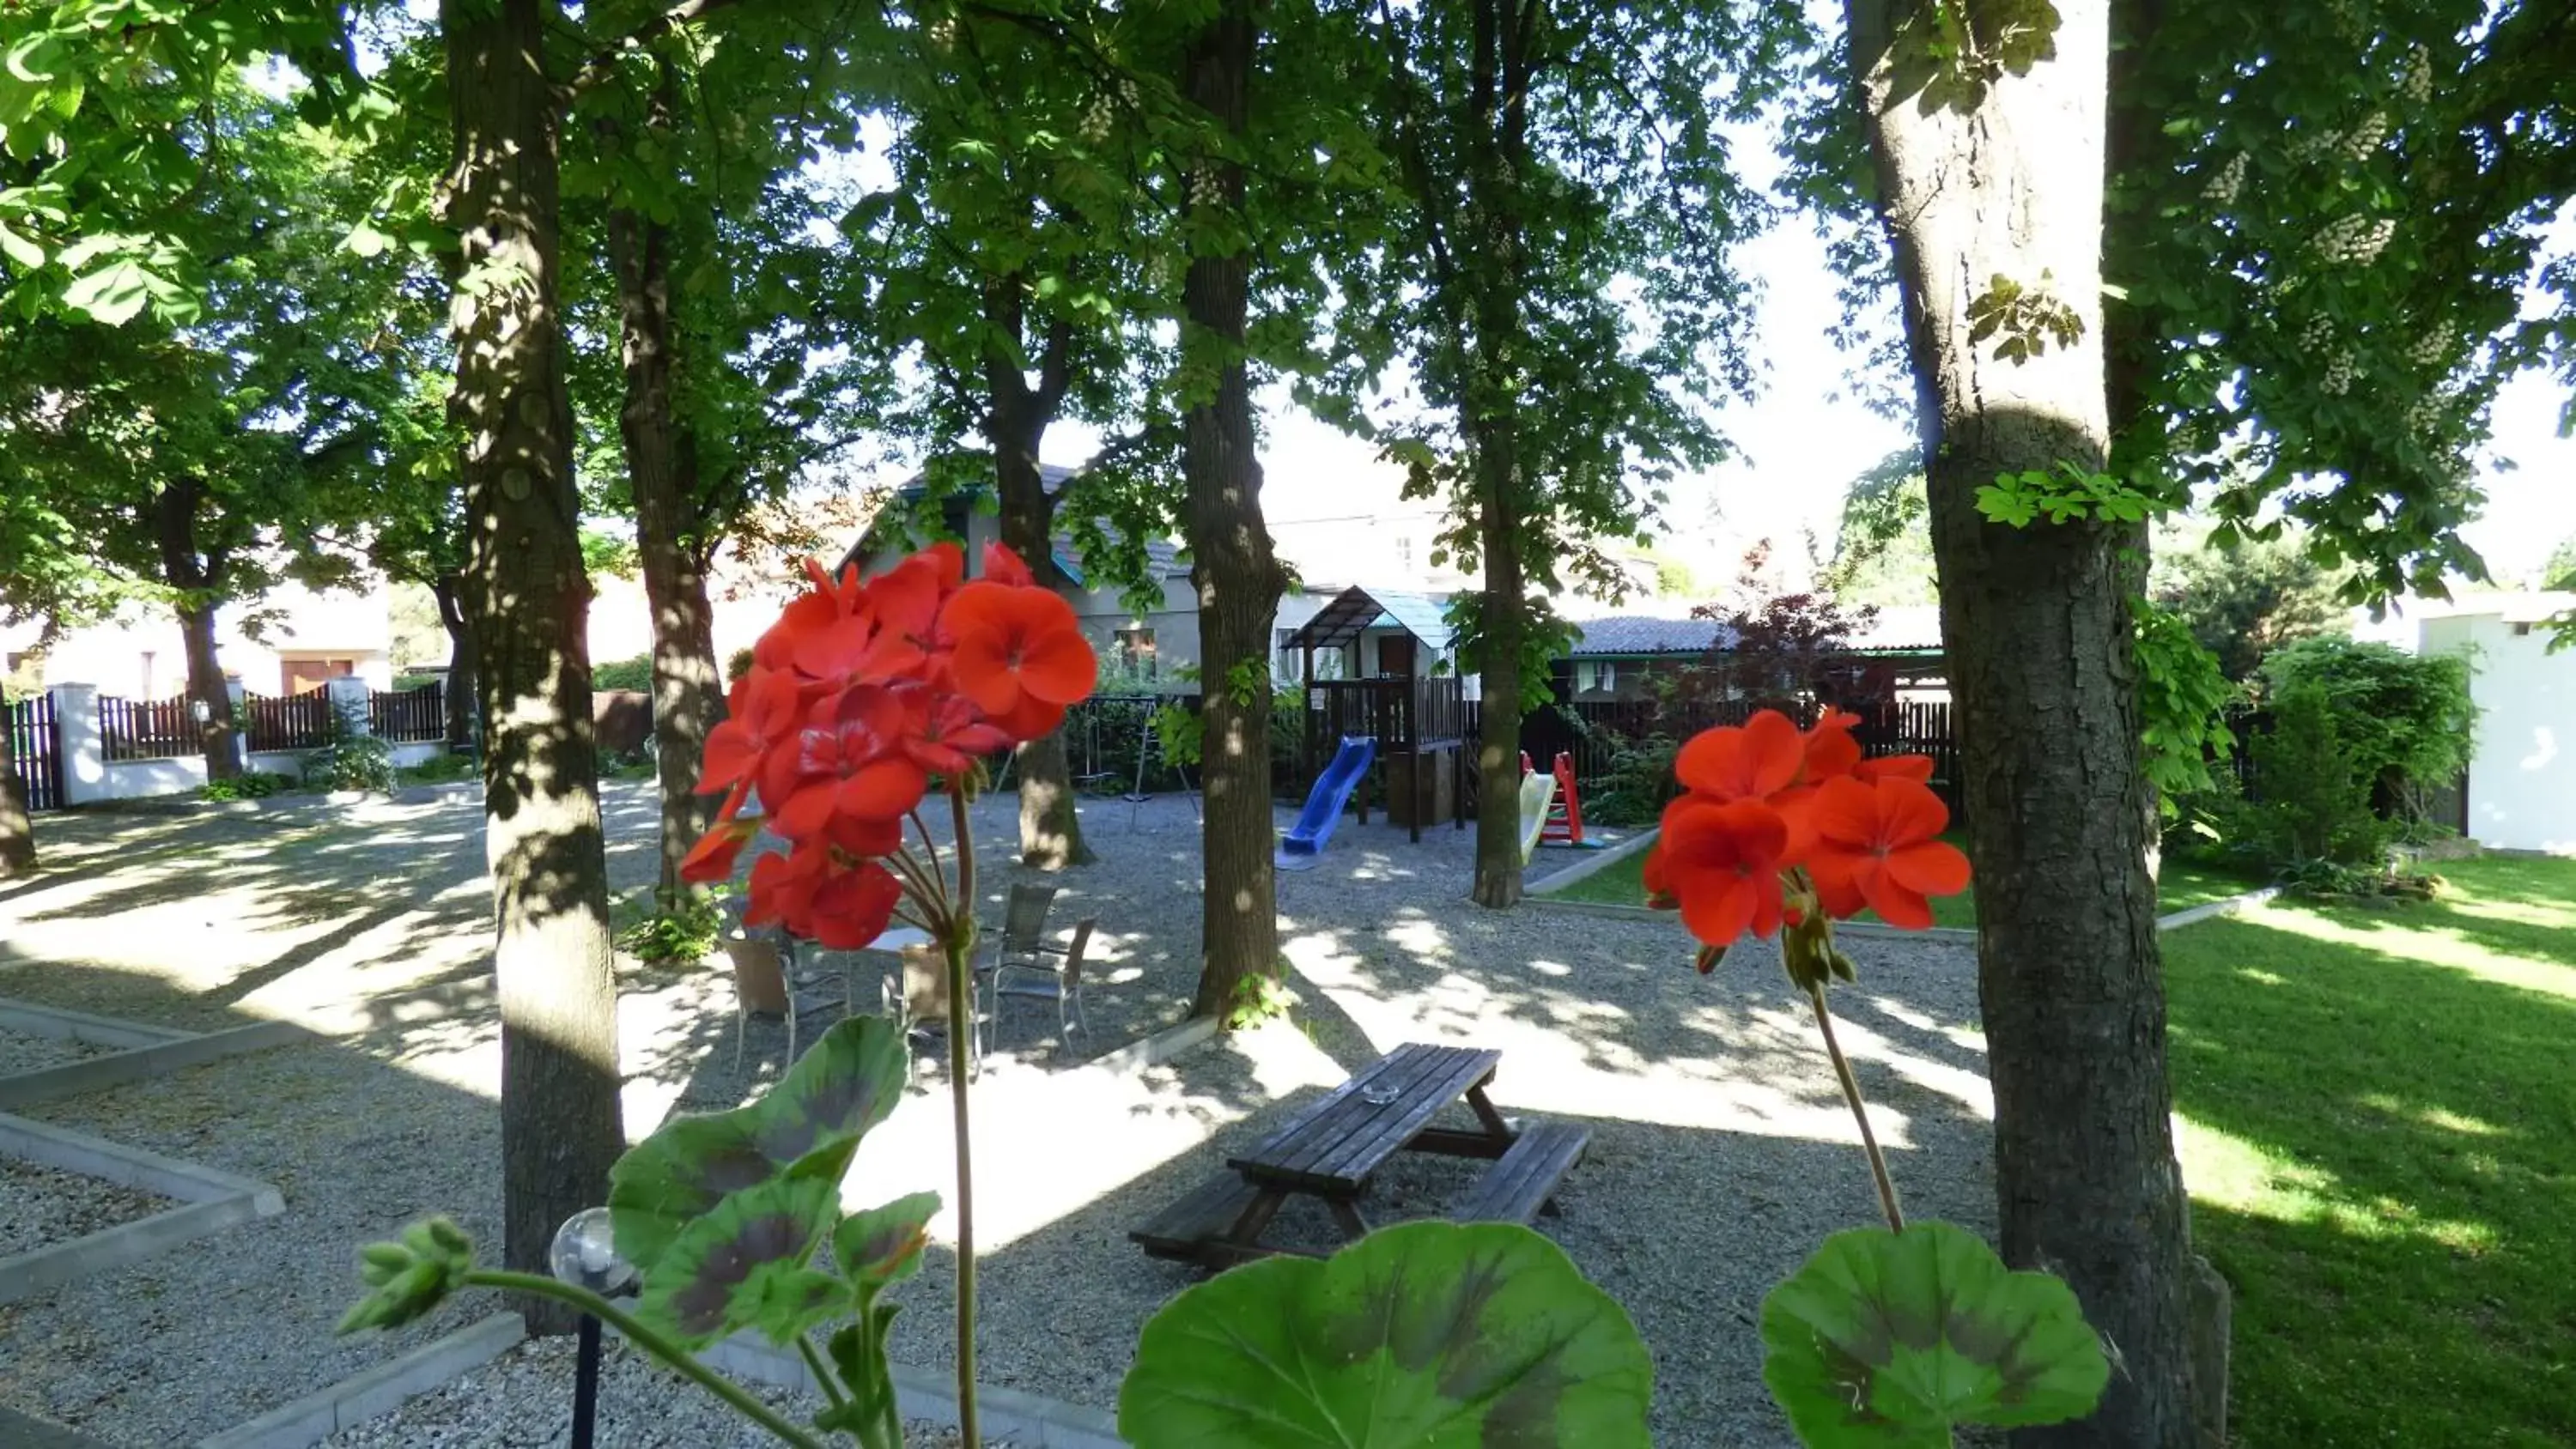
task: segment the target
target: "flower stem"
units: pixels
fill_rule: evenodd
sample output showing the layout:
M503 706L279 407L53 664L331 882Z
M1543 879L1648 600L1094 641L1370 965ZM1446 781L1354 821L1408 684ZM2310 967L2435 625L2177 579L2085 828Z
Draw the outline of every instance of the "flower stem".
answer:
M1882 1152L1874 1136L1860 1088L1837 1041L1822 982L1808 986L1809 999L1845 1098L1855 1117L1876 1186L1884 1216L1891 1231L1902 1232L1905 1226L1897 1194Z
M555 1299L602 1320L650 1356L710 1391L783 1442L804 1449L827 1449L826 1445L653 1329L629 1315L599 1295L544 1275L501 1269L473 1269L463 1276L466 1284Z
M976 1398L975 1315L976 1268L974 1250L969 1099L970 1034L975 1028L968 963L976 911L973 847L965 792L952 783L950 790L955 838L957 893L950 910L945 944L950 996L949 1048L957 1178L956 1247L957 1271L955 1349L960 1439L970 1449L980 1447Z
M837 1408L847 1403L847 1396L809 1334L798 1334L797 1346L821 1392L831 1406Z

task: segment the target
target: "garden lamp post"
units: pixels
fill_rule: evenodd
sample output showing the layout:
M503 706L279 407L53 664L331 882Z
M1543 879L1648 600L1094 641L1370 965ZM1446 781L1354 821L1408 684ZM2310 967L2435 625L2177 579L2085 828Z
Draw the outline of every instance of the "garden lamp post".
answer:
M549 1249L549 1268L556 1279L613 1298L634 1288L634 1267L616 1253L611 1215L607 1207L595 1207L573 1215L560 1227ZM584 1313L578 1325L575 1397L570 1437L570 1449L592 1449L603 1329L599 1318Z

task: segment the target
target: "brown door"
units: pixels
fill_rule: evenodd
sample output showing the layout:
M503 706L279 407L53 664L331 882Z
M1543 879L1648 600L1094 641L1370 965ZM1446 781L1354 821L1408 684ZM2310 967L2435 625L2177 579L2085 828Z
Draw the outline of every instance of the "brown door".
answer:
M321 688L328 679L354 674L355 659L292 659L281 661L283 692L290 695Z
M1380 675L1408 677L1414 673L1415 641L1408 633L1380 637L1377 644Z

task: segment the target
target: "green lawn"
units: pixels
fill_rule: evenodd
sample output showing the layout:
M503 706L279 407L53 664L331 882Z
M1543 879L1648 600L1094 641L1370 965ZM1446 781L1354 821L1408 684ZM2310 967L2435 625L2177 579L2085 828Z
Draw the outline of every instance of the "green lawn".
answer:
M2276 906L2165 936L2173 1069L2197 1244L2236 1286L2232 1407L2236 1442L2252 1445L2556 1446L2576 1443L2576 861L2486 859L2442 865L2455 889L2435 903L2387 908Z
M2169 912L2238 894L2253 887L2247 880L2179 861L2168 861L2159 876L2160 905ZM1643 904L1642 873L1644 852L1638 852L1554 894L1551 898L1623 905ZM1976 924L1973 889L1963 895L1932 899L1935 926L1973 929ZM1572 865L1571 852L1543 850L1535 866L1554 858L1562 862L1551 869Z

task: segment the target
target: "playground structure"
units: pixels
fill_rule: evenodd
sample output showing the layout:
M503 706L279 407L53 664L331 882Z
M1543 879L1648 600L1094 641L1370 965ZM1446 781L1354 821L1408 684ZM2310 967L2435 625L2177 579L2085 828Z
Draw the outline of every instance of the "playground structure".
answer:
M1375 742L1371 737L1343 737L1333 761L1318 780L1298 820L1285 837L1276 852L1275 863L1280 869L1309 870L1317 863L1352 794L1374 760Z
M1527 751L1520 754L1522 777L1519 818L1522 832L1521 851L1524 865L1529 862L1540 844L1564 845L1582 849L1599 849L1599 843L1586 840L1581 814L1580 794L1572 755L1559 751L1548 774L1537 774Z
M1387 814L1418 843L1423 824L1447 816L1461 830L1466 819L1466 705L1463 682L1453 673L1430 673L1430 662L1449 648L1453 639L1438 602L1422 595L1353 587L1334 597L1285 642L1302 653L1305 702L1302 761L1318 761L1325 741L1342 741L1329 767L1318 775L1317 790L1344 764L1351 740L1372 741L1371 755L1342 797L1356 804L1362 824L1367 819L1369 775L1382 778ZM1372 676L1318 680L1315 668L1318 650L1340 652L1351 674L1374 668Z

